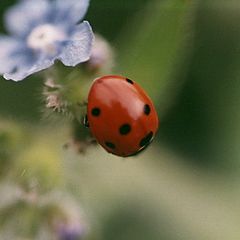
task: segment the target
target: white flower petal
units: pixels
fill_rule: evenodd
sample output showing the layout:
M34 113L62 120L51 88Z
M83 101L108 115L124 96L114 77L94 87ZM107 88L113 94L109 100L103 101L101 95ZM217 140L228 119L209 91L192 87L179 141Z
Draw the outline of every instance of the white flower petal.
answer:
M16 62L16 58L12 57L11 55L20 47L20 43L15 39L7 36L0 35L0 74L11 71L14 67Z
M64 23L65 21L68 23L76 23L80 21L83 18L87 11L89 4L89 0L56 0L56 11L55 22L57 23L60 21Z
M76 25L76 30L69 41L68 41L66 45L63 49L62 52L58 58L62 61L64 65L69 66L74 66L82 62L83 62L87 61L90 57L93 41L93 33L90 24L86 21L84 21L84 22L77 26Z
M37 61L32 63L32 65L31 65L24 63L20 65L18 65L18 67L15 72L10 73L6 73L2 76L7 80L20 81L32 74L48 68L54 64L54 59L46 59L42 58Z
M36 25L45 21L51 8L50 5L49 1L45 0L22 0L17 4L12 7L6 12L5 17L5 23L7 28L10 33L16 36L24 36Z

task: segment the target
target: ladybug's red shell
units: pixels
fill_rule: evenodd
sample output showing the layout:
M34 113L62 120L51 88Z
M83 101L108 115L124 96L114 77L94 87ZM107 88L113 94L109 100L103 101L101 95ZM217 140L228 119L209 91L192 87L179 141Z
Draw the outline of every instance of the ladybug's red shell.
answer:
M151 100L139 85L131 80L120 76L105 76L95 80L92 85L88 96L88 105L87 113L90 129L93 135L99 143L101 145L109 152L119 156L124 156L124 157L136 154L147 146L152 140L158 128L159 123L156 111Z

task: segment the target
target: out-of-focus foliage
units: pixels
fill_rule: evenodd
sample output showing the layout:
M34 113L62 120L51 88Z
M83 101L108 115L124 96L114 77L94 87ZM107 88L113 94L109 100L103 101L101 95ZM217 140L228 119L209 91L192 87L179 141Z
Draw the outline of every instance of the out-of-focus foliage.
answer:
M235 240L240 238L239 221L240 180L239 173L240 154L238 145L240 140L239 126L240 83L239 79L240 49L240 2L236 0L225 1L171 0L122 0L92 0L87 18L96 32L107 38L114 49L116 57L114 73L125 75L139 82L149 93L157 107L161 123L156 141L142 154L136 158L121 159L108 154L97 146L93 145L88 147L84 154L77 154L71 146L80 147L69 141L72 131L70 127L71 121L65 118L45 119L43 114L42 81L37 75L17 84L0 78L0 174L1 178L0 195L4 196L0 201L0 239L53 239L59 229L59 220L67 228L73 221L72 211L82 216L85 222L86 234L83 239L126 240L164 239L173 240L185 239L204 240ZM88 94L85 79L82 87L79 79L79 89L81 97ZM1 1L0 6L1 13L14 1ZM74 204L70 201L63 202L66 209L59 204L64 195L74 199ZM80 140L81 134L75 132L75 137ZM59 195L55 192L64 193ZM79 210L76 205L84 211Z
M239 105L239 93L240 87L238 79L239 77L239 64L240 30L236 24L240 19L239 15L240 7L238 1L203 1L198 4L195 15L194 26L193 24L194 37L189 45L192 49L192 53L187 67L183 66L184 72L184 76L176 75L176 81L183 81L184 79L185 84L174 107L169 111L165 120L165 126L162 137L163 141L173 144L181 152L194 157L200 163L215 168L221 167L229 170L239 165L239 149L238 145L239 139L239 115L237 109Z

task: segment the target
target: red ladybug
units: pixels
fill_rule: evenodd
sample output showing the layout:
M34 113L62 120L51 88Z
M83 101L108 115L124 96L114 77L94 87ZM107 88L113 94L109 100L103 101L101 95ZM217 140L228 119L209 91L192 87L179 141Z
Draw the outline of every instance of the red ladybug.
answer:
M87 114L89 127L91 132L101 146L109 152L116 155L124 157L135 155L148 146L151 142L158 128L159 123L157 113L151 100L140 86L135 82L127 78L120 76L105 76L99 78L94 81L89 92L88 99Z

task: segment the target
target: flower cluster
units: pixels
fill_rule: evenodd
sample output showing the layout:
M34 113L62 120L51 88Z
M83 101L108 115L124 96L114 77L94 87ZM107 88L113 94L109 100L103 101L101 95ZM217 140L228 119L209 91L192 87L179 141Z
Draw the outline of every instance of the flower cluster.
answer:
M18 4L10 8L6 13L5 18L5 22L7 30L11 36L4 35L0 35L0 73L6 80L10 79L15 81L19 81L34 73L48 68L54 64L55 60L60 60L65 66L74 66L89 59L93 42L93 33L90 25L86 20L78 24L83 18L87 10L90 0L21 0Z
M20 81L33 74L54 66L44 74L44 84L42 94L45 105L45 112L46 116L57 113L68 116L71 132L71 140L63 146L69 146L80 153L84 153L87 147L96 143L88 129L81 123L86 115L86 90L97 75L105 73L113 67L113 50L106 40L98 35L94 36L90 24L86 21L82 21L86 13L90 0L18 0L17 4L6 11L5 18L5 24L8 35L0 34L0 74L7 80ZM19 230L27 226L23 235L42 239L73 240L83 239L88 232L88 225L83 217L77 202L62 199L69 195L63 186L67 185L64 165L58 149L53 148L57 137L50 137L49 127L47 130L47 138L35 128L32 135L24 126L18 127L19 123L0 120L0 180L4 181L0 189L0 194L5 197L0 203L0 214L3 219L0 223L0 236L7 235L6 239L14 239ZM26 215L23 222L18 221L19 210ZM10 229L8 225L16 221L19 228ZM84 62L81 67L67 68L62 65L75 67L74 66ZM59 190L64 192L61 196L57 194ZM35 139L35 129L37 134Z

